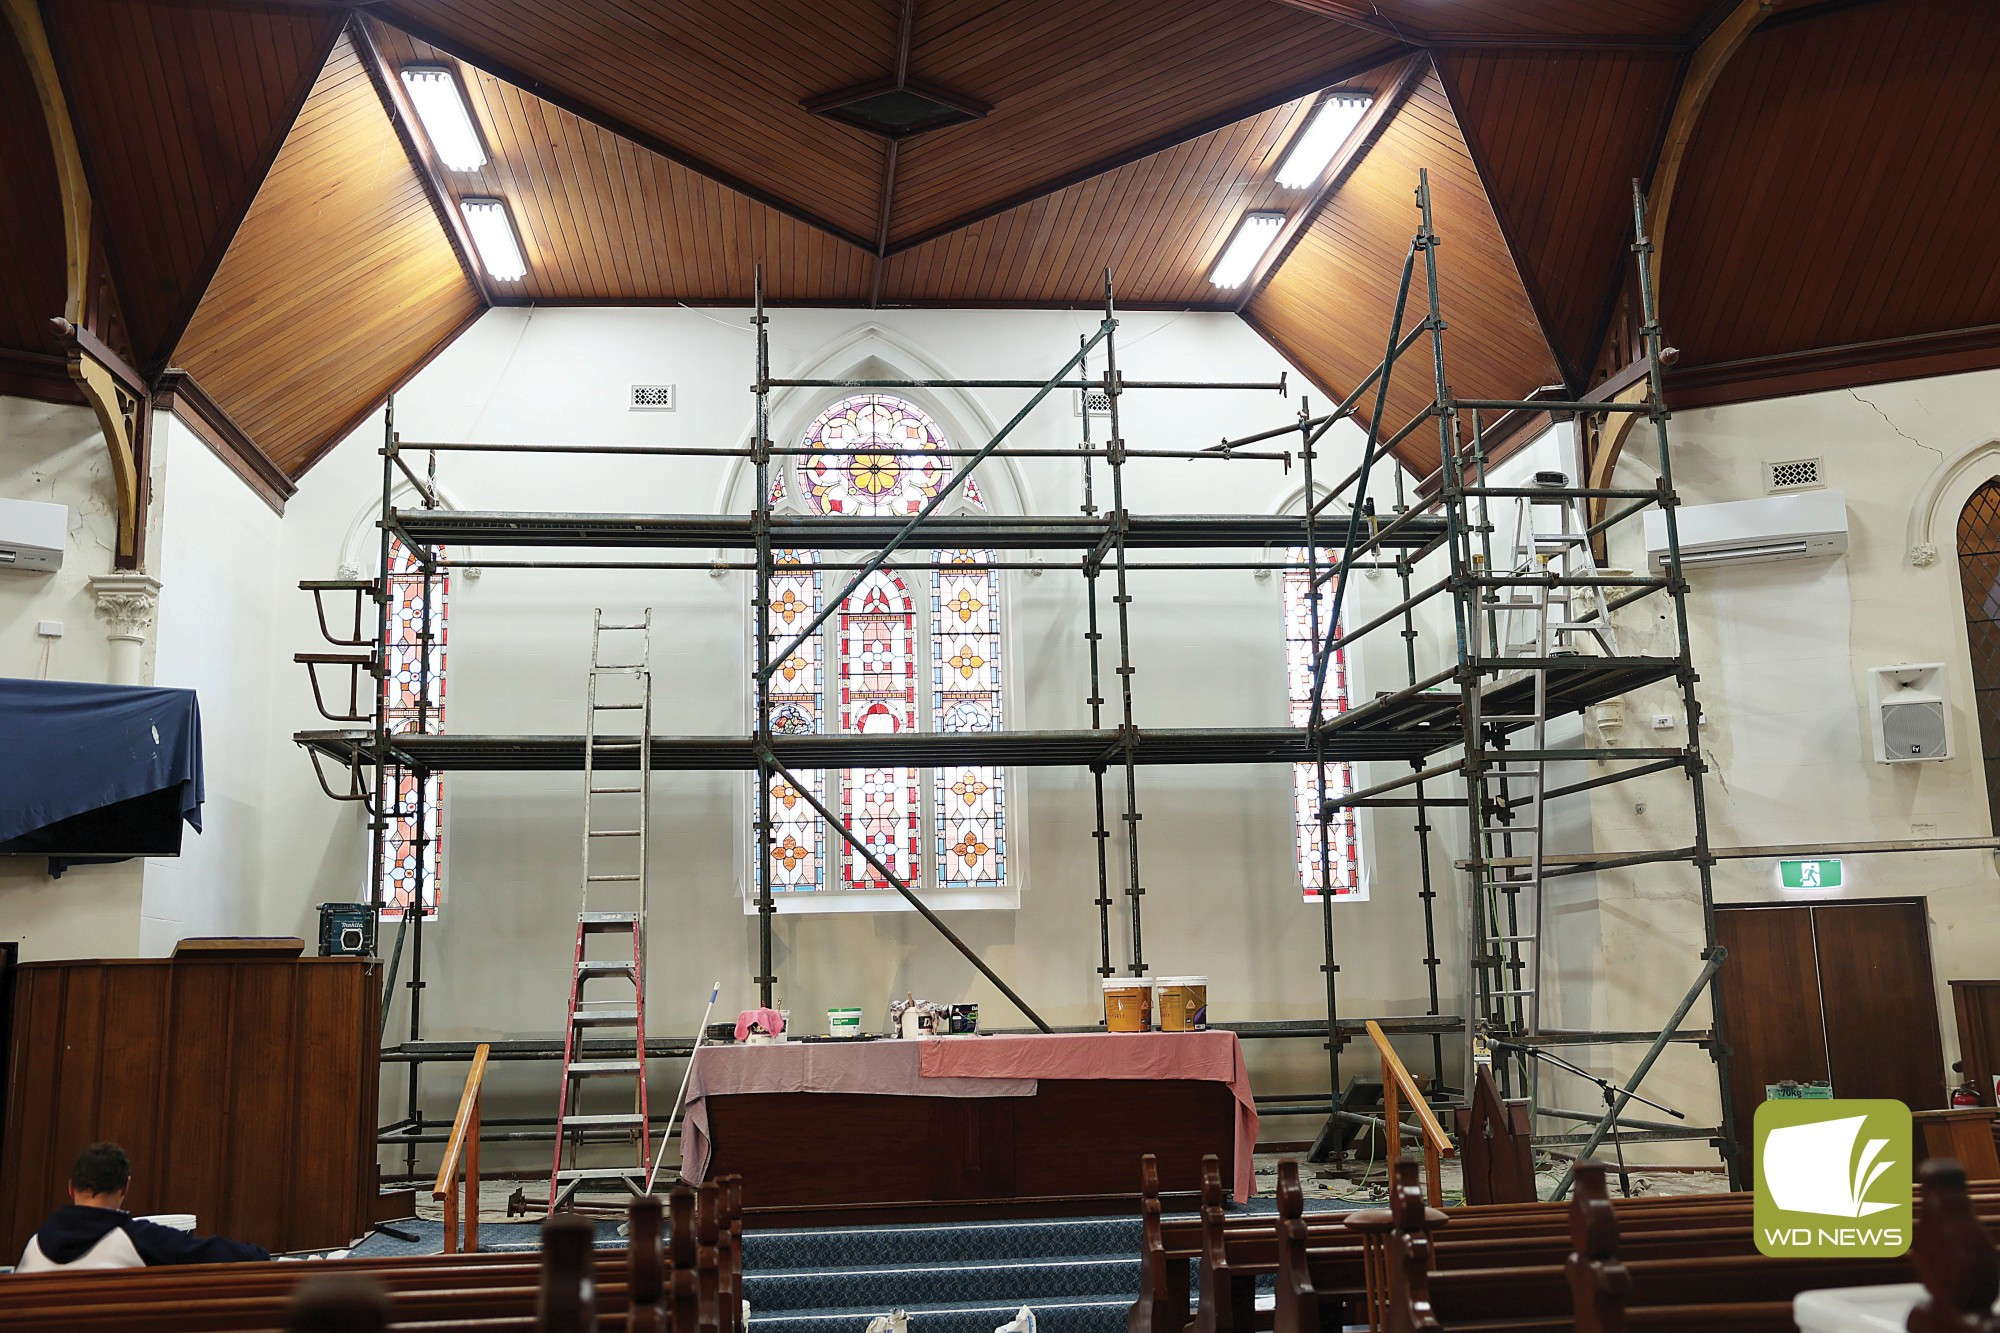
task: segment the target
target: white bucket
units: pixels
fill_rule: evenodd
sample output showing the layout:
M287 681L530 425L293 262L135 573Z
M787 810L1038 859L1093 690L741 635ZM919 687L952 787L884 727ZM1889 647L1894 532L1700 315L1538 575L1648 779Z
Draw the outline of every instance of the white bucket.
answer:
M862 1010L858 1008L827 1008L827 1029L829 1037L840 1038L853 1038L861 1035Z

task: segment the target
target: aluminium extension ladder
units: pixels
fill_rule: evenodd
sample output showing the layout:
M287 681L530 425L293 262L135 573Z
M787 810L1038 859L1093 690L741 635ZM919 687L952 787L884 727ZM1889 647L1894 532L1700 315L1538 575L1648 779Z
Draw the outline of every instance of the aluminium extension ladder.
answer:
M581 891L559 1097L557 1141L549 1195L551 1213L583 1194L615 1193L620 1200L643 1193L650 1162L645 1040L647 860L651 759L650 607L638 624L605 624L602 609L594 610L583 761L585 795ZM584 1048L585 1035L629 1036L632 1055L611 1057ZM638 637L636 662L605 661L605 636ZM609 1094L615 1087L627 1095L615 1102ZM637 726L618 727L621 715Z
M1510 759L1504 749L1480 768L1474 811L1483 832L1475 909L1480 915L1483 939L1473 978L1487 1021L1518 1035L1537 1035L1541 1029L1541 939L1543 934L1550 666L1554 659L1590 652L1616 657L1616 642L1602 585L1596 583L1584 498L1567 493L1568 478L1558 472L1538 472L1530 485L1546 493L1530 497L1517 507L1512 556L1501 578L1508 582L1484 589L1474 631L1481 658L1521 660L1519 669L1503 668L1505 680L1528 680L1530 708L1526 713L1486 713L1476 691L1471 703L1476 724L1495 724L1495 733L1475 725L1483 745L1503 730L1526 728L1524 756Z

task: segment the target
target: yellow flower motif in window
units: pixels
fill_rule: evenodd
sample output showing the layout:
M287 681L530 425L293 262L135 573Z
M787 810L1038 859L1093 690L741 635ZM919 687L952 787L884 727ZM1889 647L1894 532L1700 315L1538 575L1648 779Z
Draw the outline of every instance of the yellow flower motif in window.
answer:
M794 837L787 835L784 841L773 848L773 860L788 872L795 871L808 860L808 852Z
M979 839L975 833L968 831L951 850L962 859L968 867L976 866L980 859L990 850L989 846Z
M795 681L808 665L806 657L803 653L795 653L780 664L778 670L787 683Z
M786 588L772 604L773 611L785 624L789 625L807 610L807 605L794 589Z
M977 670L985 664L985 659L977 654L970 646L961 646L951 658L947 659L948 664L957 669L962 678L970 680Z
M962 624L969 623L985 604L969 590L961 589L945 605L946 609L954 613Z
M879 495L896 486L900 467L899 460L891 454L857 453L850 467L850 477L855 488L866 495Z
M788 811L796 807L799 802L799 795L793 787L785 783L774 784L773 796L776 801Z
M974 773L966 773L949 789L969 807L974 806L980 797L987 793L990 788Z

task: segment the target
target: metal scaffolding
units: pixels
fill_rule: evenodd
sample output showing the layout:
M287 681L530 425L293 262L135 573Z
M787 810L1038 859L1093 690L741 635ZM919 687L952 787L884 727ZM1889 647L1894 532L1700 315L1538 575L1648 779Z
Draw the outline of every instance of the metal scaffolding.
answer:
M752 574L752 721L748 736L654 736L652 768L755 773L757 955L752 979L765 1006L774 999L771 783L780 778L1041 1031L1053 1030L799 775L857 764L925 768L954 763L1087 766L1093 782L1099 974L1113 976L1113 907L1125 901L1129 975L1145 976L1139 769L1160 764L1310 763L1319 780L1321 884L1331 886L1327 825L1347 810L1394 807L1414 811L1428 1012L1379 1019L1392 1034L1430 1039L1434 1096L1449 1101L1470 1086L1475 1042L1485 1036L1532 1044L1652 1043L1640 1075L1669 1041L1702 1043L1717 1065L1721 1123L1679 1135L1712 1142L1736 1164L1720 1011L1705 1031L1679 1028L1699 988L1714 996L1717 949L1698 725L1643 205L1634 197L1649 393L1645 402L1457 399L1449 387L1429 185L1419 177L1417 228L1405 257L1383 360L1330 412L1198 450L1128 446L1119 404L1126 391L1285 390L1286 384L1124 380L1118 368L1118 317L1108 273L1099 325L1047 379L849 379L774 376L761 274L754 301L754 425L746 446L491 445L400 440L391 403L383 447L381 579L307 585L320 600L337 590L356 594L357 640L363 600L378 602L378 647L346 664L378 676L373 717L321 707L330 721L372 725L298 732L329 795L366 804L373 836L373 898L380 906L382 851L401 777L452 771L556 771L582 768L581 736L433 734L424 719L402 731L387 723L388 570L393 538L414 554L429 580L455 549L481 569L743 570ZM905 551L921 569L953 549L1073 551L1074 561L1035 565L1084 575L1089 727L1070 731L803 735L775 732L769 684L777 665L826 622L871 573ZM1704 948L1700 983L1670 1022L1646 1032L1545 1031L1522 977L1539 989L1542 970L1523 959L1515 893L1487 894L1492 872L1513 860L1493 835L1513 822L1512 802L1491 800L1482 778L1496 764L1581 759L1615 768L1542 795L1555 798L1655 773L1683 771L1692 797L1692 841L1678 848L1548 858L1548 876L1669 861L1690 865L1699 879ZM1562 496L1621 502L1592 535L1656 507L1665 515L1667 566L1662 576L1591 576L1617 607L1664 594L1677 636L1670 656L1510 655L1477 629L1500 590L1549 577L1492 566L1486 502L1528 493L1486 483L1486 415L1521 409L1581 418L1633 411L1654 424L1661 476L1653 488L1560 487ZM1153 569L1294 568L1290 558L1177 561L1147 554L1235 547L1298 549L1310 590L1313 699L1306 727L1140 729L1135 722L1130 577ZM774 390L1022 390L1030 396L982 447L923 452L956 460L948 480L910 517L810 517L774 512L771 468L808 452L770 439ZM749 514L473 513L440 507L434 481L437 455L456 452L744 458L755 476ZM1126 510L1125 467L1143 459L1300 463L1307 499L1297 515L1133 515ZM1674 747L1520 747L1527 710L1567 714L1666 680L1679 685L1687 741ZM1320 1038L1328 1054L1329 1096L1263 1098L1270 1110L1327 1115L1314 1156L1334 1151L1337 1128L1366 1122L1342 1105L1341 1050L1364 1020L1340 1014L1335 894L1320 896L1324 1014L1231 1026L1244 1038ZM940 512L985 461L1000 456L1077 458L1082 502L1071 516L1003 517ZM396 936L390 986L409 935L410 1038L383 1050L384 1063L411 1065L407 1115L380 1135L404 1146L407 1175L443 1122L425 1114L416 1087L422 1064L468 1059L469 1046L421 1038L422 914L411 912ZM779 551L871 552L815 565L847 576L814 619L774 651L766 613ZM1324 690L1333 654L1378 631L1402 637L1405 684L1353 708L1329 709ZM1104 395L1107 439L1094 443L1089 410L1076 449L1016 448L1009 437L1058 390ZM1467 920L1461 933L1440 922L1430 837L1439 810L1465 811ZM1351 628L1342 614L1351 572L1394 570L1399 601ZM1446 596L1455 642L1445 669L1419 674L1417 609ZM1405 360L1422 360L1432 401L1400 429L1384 431L1390 383ZM1364 429L1360 466L1329 487L1315 477L1321 441L1343 419ZM1434 422L1442 463L1410 499L1393 448ZM1404 776L1338 792L1328 770L1351 761L1408 765ZM1464 1009L1446 1014L1441 939L1463 934ZM520 1041L496 1045L494 1059L559 1059L562 1042ZM577 547L633 555L491 559L487 550ZM489 1122L509 1137L554 1137L553 1117ZM1387 455L1393 512L1378 516L1371 486ZM1602 1126L1538 1139L1557 1149L1585 1144ZM690 1038L651 1038L648 1055L685 1055ZM1447 572L1418 587L1418 565L1441 552ZM421 505L393 505L398 474L416 489ZM1495 1061L1516 1087L1533 1086L1523 1064ZM417 696L430 699L429 652L423 653ZM1123 857L1113 855L1113 815L1124 830ZM743 553L728 562L694 556L702 550ZM434 868L417 857L418 896ZM429 456L425 476L410 467L411 453Z

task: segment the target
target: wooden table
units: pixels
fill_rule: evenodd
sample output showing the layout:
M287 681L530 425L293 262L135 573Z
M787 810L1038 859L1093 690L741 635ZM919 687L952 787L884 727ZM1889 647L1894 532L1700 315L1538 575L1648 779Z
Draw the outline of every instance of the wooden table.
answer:
M841 1057L880 1063L886 1058L916 1060L917 1042L878 1042L847 1050L814 1047L815 1077L773 1080L814 1090L709 1092L703 1096L709 1152L704 1176L743 1175L745 1209L765 1225L1124 1211L1137 1195L1142 1155L1156 1155L1165 1192L1198 1191L1201 1158L1216 1153L1230 1178L1241 1112L1237 1090L1216 1079L1132 1077L1046 1078L1008 1083L1012 1095L907 1095L908 1081L891 1093L839 1091ZM795 1071L802 1054L770 1047L704 1050L704 1059L736 1062L736 1087L761 1081L745 1075L745 1063L789 1061ZM953 1042L1020 1039L956 1038Z

